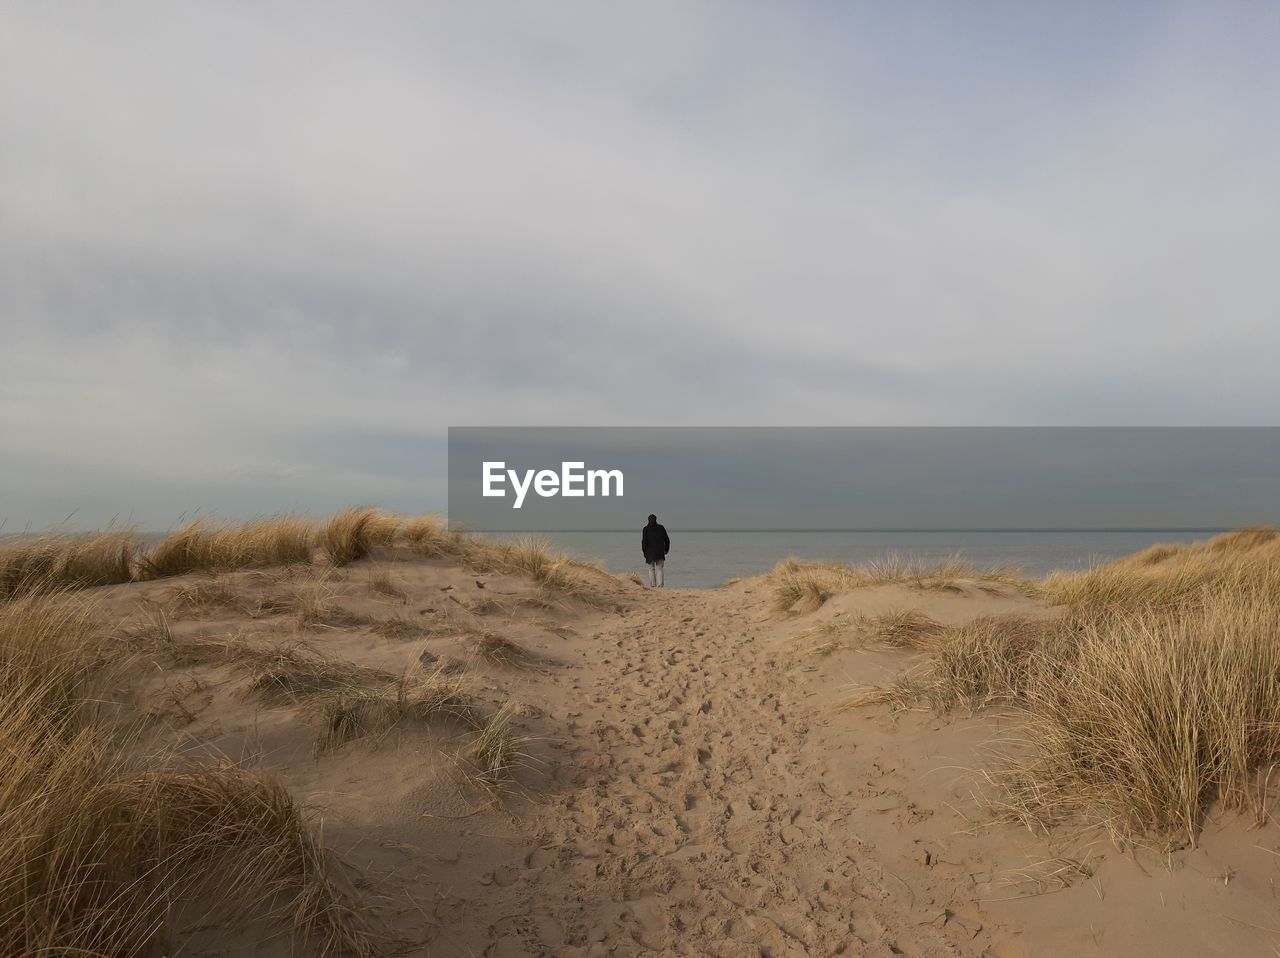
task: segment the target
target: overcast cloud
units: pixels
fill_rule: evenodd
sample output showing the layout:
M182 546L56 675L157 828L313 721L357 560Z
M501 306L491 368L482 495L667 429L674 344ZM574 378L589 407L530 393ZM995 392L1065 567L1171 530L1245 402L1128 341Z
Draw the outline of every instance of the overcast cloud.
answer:
M287 509L321 511L360 500L405 509L443 508L446 425L1276 424L1280 330L1280 7L1271 4L1037 3L838 4L4 3L0 11L0 516L6 528L130 517L154 528L194 509L234 516Z

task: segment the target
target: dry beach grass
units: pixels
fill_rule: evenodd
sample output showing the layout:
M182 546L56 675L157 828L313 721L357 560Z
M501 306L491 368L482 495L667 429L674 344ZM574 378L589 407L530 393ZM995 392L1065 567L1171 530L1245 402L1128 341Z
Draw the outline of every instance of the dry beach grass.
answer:
M533 541L493 541L448 532L439 521L355 508L323 522L286 517L243 525L190 523L148 550L132 532L34 537L0 546L0 748L10 770L0 786L0 954L152 957L180 948L207 954L389 954L417 947L438 954L729 954L895 953L923 956L1078 954L1103 933L1116 954L1156 954L1194 938L1203 954L1265 952L1269 868L1280 856L1268 785L1280 751L1280 535L1252 528L1191 545L1159 546L1095 569L1028 582L1014 570L893 560L858 569L788 560L766 575L713 590L648 590ZM1167 874L1143 875L1098 847L1066 848L1059 837L1085 829L1128 849L1159 848ZM1064 902L1004 913L998 902L1027 893ZM952 785L961 765L977 777L979 795ZM1126 938L1128 926L1161 929L1146 943ZM1227 830L1230 856L1202 862Z

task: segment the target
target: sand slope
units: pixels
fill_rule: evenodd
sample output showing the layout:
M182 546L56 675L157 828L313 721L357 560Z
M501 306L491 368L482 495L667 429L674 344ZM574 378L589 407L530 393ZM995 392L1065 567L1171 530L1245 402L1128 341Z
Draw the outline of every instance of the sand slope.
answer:
M984 956L1278 954L1273 880L1280 875L1280 833L1233 817L1209 826L1199 849L1119 852L1096 832L1074 831L1047 838L1000 823L976 800L989 741L1018 731L1011 715L951 716L840 708L852 685L885 680L910 660L899 652L851 650L818 657L798 635L818 621L915 607L949 624L984 614L1044 613L1036 603L1002 586L940 592L885 585L839 596L809 616L779 615L759 580L711 591L615 587L602 608L536 602L531 585L517 577L470 574L442 562L384 557L404 595L390 598L369 591L367 564L354 565L331 584L338 602L367 621L302 635L325 654L392 671L417 668L420 654L469 664L482 699L516 703L515 727L529 738L526 761L500 801L470 782L464 757L466 729L412 724L317 755L306 710L246 699L235 677L215 667L156 664L133 691L141 703L183 698L181 715L159 711L152 740L271 767L299 796L325 810L327 841L358 867L381 920L412 955ZM299 634L292 623L220 613L176 622L177 634L247 634L264 643ZM387 616L430 619L446 608L467 628L454 636L388 639L367 625ZM214 929L196 935L188 954L285 954L286 946ZM535 658L515 667L475 659L467 632L496 631L522 644ZM162 598L174 583L103 589L123 620L141 597ZM231 576L237 589L262 588L243 576Z

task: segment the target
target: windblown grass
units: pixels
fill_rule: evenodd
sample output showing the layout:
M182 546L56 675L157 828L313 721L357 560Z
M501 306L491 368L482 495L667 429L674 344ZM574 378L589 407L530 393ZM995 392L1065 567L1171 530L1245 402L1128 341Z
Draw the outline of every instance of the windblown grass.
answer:
M1010 777L1011 803L1029 819L1056 820L1068 812L1083 810L1099 817L1120 837L1143 831L1180 833L1194 842L1205 807L1215 800L1227 809L1258 811L1261 796L1256 780L1280 761L1280 597L1268 592L1211 595L1190 611L1151 610L1102 617L1082 625L1068 647L1042 656L1027 676L1023 696L1033 754L1015 765Z
M890 643L933 653L923 664L896 679L889 687L864 692L855 703L885 702L902 707L922 699L941 712L965 706L973 711L998 702L1015 703L1024 697L1033 665L1061 652L1073 633L1064 622L1021 616L994 616L977 618L964 625L949 628L904 626L903 630L890 629Z
M503 705L486 723L480 731L472 750L472 755L479 769L480 783L498 791L512 775L524 756L525 741L511 730L512 708L509 703Z
M398 532L398 540L407 545L412 551L429 558L449 557L462 555L468 545L468 537L461 532L449 531L438 516L430 515L422 515L405 520L401 525Z
M613 581L613 577L595 565L566 555L555 550L547 540L531 537L513 541L472 539L465 541L460 557L468 567L478 572L498 572L527 576L548 593L590 601L594 598L593 582Z
M400 523L396 517L371 507L353 507L331 517L320 533L319 540L333 566L343 566L368 556L375 547L392 545Z
M335 748L353 739L386 732L406 719L425 721L438 718L450 718L474 727L480 724L470 682L465 676L439 669L427 674L408 675L371 687L348 686L317 699L322 729L317 746L321 750Z
M897 584L920 589L956 589L963 580L983 584L1001 583L1028 592L1034 587L1017 569L1005 567L978 568L959 556L932 565L908 558L892 556L858 567L822 562L804 562L793 557L782 560L768 575L778 611L813 612L834 595L870 586Z
M808 650L814 654L828 655L845 648L858 648L870 645L875 645L924 651L936 648L938 641L946 632L946 628L931 617L910 608L870 616L838 617L811 627L796 637L802 640L817 639Z
M328 657L304 643L289 643L264 649L258 649L243 645L229 651L235 667L250 677L252 691L269 699L293 701L328 692L357 689L365 686L390 683L394 677L387 672Z
M139 556L139 578L161 578L197 572L222 572L237 569L310 562L316 535L314 523L306 519L284 516L235 525L220 525L205 519L199 519L171 533Z
M496 632L484 631L471 637L468 644L479 657L494 664L507 667L517 667L531 665L536 659L535 655L528 649L516 642Z
M209 615L217 611L246 612L246 603L227 583L215 578L186 583L170 591L168 598L168 604L173 613L178 615L197 616Z
M1081 572L1053 574L1042 581L1043 594L1053 603L1078 606L1136 608L1183 607L1197 604L1208 594L1280 590L1280 532L1274 527L1251 527L1228 532L1205 541L1184 545L1156 545L1128 557Z
M1157 834L1194 842L1208 805L1265 816L1266 782L1280 759L1280 533L1253 527L1188 545L1161 545L1085 572L1050 576L1043 584L1043 595L1067 606L1059 617L1001 617L982 619L943 632L928 661L889 686L861 696L861 701L888 701L901 706L921 699L939 710L1000 704L1017 709L1026 724L1023 739L1011 751L1006 768L992 776L1005 786L1004 806L1028 823L1048 824L1078 815L1105 825L1119 842Z
M370 556L375 549L397 547L422 556L452 559L475 571L495 571L532 578L546 595L597 603L601 589L618 582L597 565L556 552L543 540L488 540L448 530L436 516L401 517L370 507L356 507L341 512L322 522L294 516L273 517L240 524L222 524L206 518L190 522L149 547L131 530L76 535L47 534L0 541L0 601L12 598L35 588L79 588L200 573L223 573L237 570L308 565L320 557L331 567L341 567ZM383 569L371 573L371 587L399 599L404 593ZM206 603L193 592L187 605L193 610Z
M384 566L370 570L369 579L369 586L371 591L389 598L405 599L406 594L396 581L390 568Z
M139 539L131 529L82 535L45 534L0 542L0 599L11 598L40 590L92 587L127 582L132 578L134 557L139 547Z
M370 620L365 616L345 609L338 600L338 593L331 583L330 575L326 574L296 579L287 583L284 589L261 600L255 613L259 615L293 615L297 629L313 631L329 628L349 628L368 624Z
M326 955L372 956L375 945L305 815L278 785L238 768L223 765L134 768L122 763L97 705L108 682L100 630L90 611L62 596L20 598L0 608L0 752L5 768L0 790L0 952L7 955L128 956L168 950L171 917L198 900L202 914L234 924L262 916L287 925Z

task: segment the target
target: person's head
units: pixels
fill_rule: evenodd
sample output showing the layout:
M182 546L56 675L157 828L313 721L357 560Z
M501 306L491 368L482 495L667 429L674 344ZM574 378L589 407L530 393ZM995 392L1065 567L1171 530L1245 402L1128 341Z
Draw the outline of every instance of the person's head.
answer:
M647 516L649 525L656 524L657 520L657 516L655 514L651 514Z

